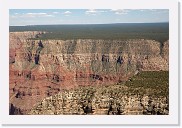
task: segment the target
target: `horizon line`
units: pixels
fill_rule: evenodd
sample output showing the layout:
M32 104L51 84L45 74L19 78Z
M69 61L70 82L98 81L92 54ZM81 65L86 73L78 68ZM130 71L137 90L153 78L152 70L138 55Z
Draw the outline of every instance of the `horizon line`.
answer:
M162 22L130 22L116 23L84 23L70 24L42 24L28 25L9 25L9 27L17 27L15 26L19 27L17 26L23 26L21 27L26 26L37 26L50 25L98 25L111 24L138 24L147 23L145 24L150 23L169 23L169 21L166 21Z

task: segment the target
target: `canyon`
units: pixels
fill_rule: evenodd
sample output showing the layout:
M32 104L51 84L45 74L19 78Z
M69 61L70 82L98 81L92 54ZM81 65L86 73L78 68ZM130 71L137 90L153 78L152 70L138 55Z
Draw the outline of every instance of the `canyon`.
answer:
M9 52L9 105L10 115L29 114L97 114L143 114L151 107L150 97L146 95L141 96L135 95L125 95L124 93L118 93L123 90L127 91L128 87L123 84L136 74L145 71L169 71L169 41L159 42L154 40L140 39L114 40L90 39L54 40L51 39L43 40L38 39L37 36L46 33L41 31L25 31L23 32L10 32L9 39L10 43ZM154 113L168 114L168 110L166 109L168 105L166 97L160 97L155 99L154 97L153 104L164 111L157 111ZM138 111L128 112L128 108L129 101L136 101L133 109L137 106ZM119 92L110 96L111 92L102 94L105 88L113 88L110 90L118 90ZM88 88L96 88L99 90L93 89L90 92ZM160 101L160 106L158 102L158 101Z

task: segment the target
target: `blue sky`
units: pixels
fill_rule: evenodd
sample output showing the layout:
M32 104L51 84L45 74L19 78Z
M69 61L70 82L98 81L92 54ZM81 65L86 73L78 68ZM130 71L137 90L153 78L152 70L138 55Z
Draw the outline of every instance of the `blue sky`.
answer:
M10 26L14 26L35 25L56 24L97 24L116 23L142 23L163 22L169 22L169 11L166 9L10 9L9 12Z

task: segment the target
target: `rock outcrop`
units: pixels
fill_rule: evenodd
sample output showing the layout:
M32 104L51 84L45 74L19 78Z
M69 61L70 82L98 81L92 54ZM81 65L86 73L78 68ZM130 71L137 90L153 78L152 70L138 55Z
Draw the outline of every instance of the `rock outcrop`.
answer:
M168 102L166 97L153 97L143 94L145 95L132 94L129 92L128 87L120 85L115 85L111 87L85 87L67 91L66 90L62 91L57 94L53 96L47 97L34 107L32 109L29 113L30 114L37 115L58 115L62 114L67 115L122 115L165 115L169 114Z
M10 59L9 63L10 73L10 102L12 107L19 111L18 114L27 114L35 104L47 97L57 94L64 89L76 88L79 86L99 86L116 84L125 81L139 71L146 70L153 70L157 71L162 70L168 70L169 66L168 50L169 42L167 41L162 44L159 42L152 40L136 39L138 40L93 40L89 39L69 40L64 41L62 40L36 40L30 39L37 36L41 32L12 32L10 35ZM15 114L12 111L11 114Z

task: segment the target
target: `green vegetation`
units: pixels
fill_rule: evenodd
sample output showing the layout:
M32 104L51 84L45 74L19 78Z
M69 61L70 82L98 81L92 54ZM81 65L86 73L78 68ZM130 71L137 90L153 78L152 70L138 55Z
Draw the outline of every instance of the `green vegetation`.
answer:
M134 93L138 93L143 94L141 93L146 93L150 95L160 96L164 96L167 97L169 93L169 72L167 71L144 71L131 78L131 79L124 84L127 86L128 86L130 91Z
M124 96L124 95L128 96L133 95L137 95L142 97L142 96L146 95L150 97L156 98L163 97L169 97L169 72L167 71L144 71L140 73L133 77L129 80L125 82L121 83L117 85L106 85L98 86L100 85L92 86L79 86L79 88L73 89L74 91L79 92L79 94L83 95L87 94L87 96L91 98L93 95L98 96L102 96L104 95L109 97L113 97L119 100L118 98Z
M132 39L149 39L156 40L160 42L163 42L169 39L169 23L120 23L116 24L104 24L76 25L45 25L25 26L10 26L10 32L15 32L20 31L18 32L27 31L46 31L47 33L41 35L34 39L40 39L44 40L49 39L59 39L63 40L72 39L95 39L112 40L117 39L121 40Z
M96 91L100 94L104 94L106 93L108 95L139 95L143 96L145 94L149 96L156 97L160 97L160 96L164 97L168 97L169 95L169 72L167 71L144 71L134 76L127 81L119 84L119 85L101 86L87 86L83 87L81 86L76 90L88 91L92 92L96 92Z

